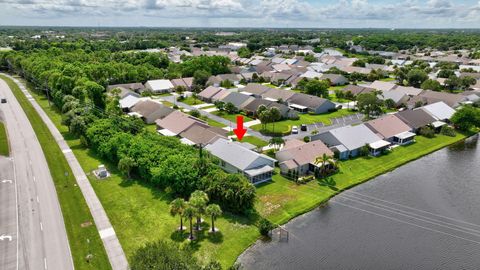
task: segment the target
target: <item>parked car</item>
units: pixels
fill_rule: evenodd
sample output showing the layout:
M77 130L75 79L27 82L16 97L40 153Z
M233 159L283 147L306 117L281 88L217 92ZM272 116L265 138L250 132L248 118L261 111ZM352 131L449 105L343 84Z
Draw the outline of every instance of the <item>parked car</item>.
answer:
M301 131L307 131L307 125L306 124L302 124L301 127Z
M292 129L292 134L298 134L299 130L298 131L298 126L293 126Z
M2 98L1 101L1 103L7 103L7 102L6 98Z

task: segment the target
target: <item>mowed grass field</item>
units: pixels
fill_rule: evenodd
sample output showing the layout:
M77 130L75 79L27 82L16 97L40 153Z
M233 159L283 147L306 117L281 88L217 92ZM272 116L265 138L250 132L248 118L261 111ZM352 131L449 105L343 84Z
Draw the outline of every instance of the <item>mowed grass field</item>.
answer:
M4 156L8 156L9 154L9 144L5 126L3 122L0 121L0 155Z
M48 105L46 99L42 96L32 93L57 126L61 130L84 169L88 173L95 169L100 164L105 164L112 174L111 178L101 181L90 176L90 180L106 211L113 225L127 256L131 256L135 250L148 242L160 239L169 239L185 245L189 244L184 237L175 233L175 228L179 226L179 219L172 217L168 214L168 204L172 198L163 191L144 183L133 180L127 180L118 173L112 164L105 163L91 151L81 146L79 140L70 137L67 133L68 129L61 125L61 117L59 113ZM397 147L390 153L384 156L359 158L339 162L340 172L334 175L328 183L334 187L321 186L317 180L304 185L298 185L286 179L279 174L274 175L272 182L266 183L257 187L257 201L255 207L259 214L278 224L284 223L291 219L316 207L343 190L366 181L378 175L394 169L403 164L465 138L461 133L454 137L448 137L440 135L432 139L417 136L417 142L408 146ZM237 256L252 244L259 236L258 229L252 224L256 221L252 218L235 216L227 214L220 218L216 223L222 233L214 237L202 231L199 241L193 244L196 256L204 261L215 259L221 262L222 266L227 267L233 264ZM209 222L208 216L204 221Z
M112 269L95 225L82 226L82 224L94 223L89 209L79 188L68 164L63 154L49 130L33 107L15 83L10 79L4 76L0 75L0 79L6 81L28 117L44 152L55 185L63 216L75 267L77 269L89 269L93 270L102 269ZM90 254L94 256L88 263L86 258ZM60 122L60 114L55 119Z

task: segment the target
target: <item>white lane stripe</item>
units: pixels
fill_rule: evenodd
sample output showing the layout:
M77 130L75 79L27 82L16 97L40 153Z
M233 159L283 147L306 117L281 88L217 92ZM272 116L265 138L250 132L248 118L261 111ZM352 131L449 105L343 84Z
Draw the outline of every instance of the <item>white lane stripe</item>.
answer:
M44 223L40 222L40 228L42 232L43 230L43 224Z
M47 269L47 261L45 257L44 258L44 268Z
M36 178L37 177L33 176L33 181L36 182Z
M36 196L37 203L39 203L39 198L40 197Z

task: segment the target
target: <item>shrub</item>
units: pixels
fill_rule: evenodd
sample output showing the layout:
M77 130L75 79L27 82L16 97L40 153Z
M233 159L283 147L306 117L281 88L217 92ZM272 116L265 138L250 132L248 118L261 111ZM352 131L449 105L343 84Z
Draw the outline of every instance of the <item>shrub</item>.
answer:
M269 232L275 228L275 225L267 219L263 218L259 221L258 227L260 234L264 236L269 236Z
M455 137L456 135L456 133L454 129L449 126L445 125L441 128L440 134L441 133L443 135L449 136L451 137Z
M199 118L201 115L199 111L197 110L191 110L189 114L194 117Z
M306 143L310 142L310 137L309 136L305 136L303 139L305 143L306 141Z
M433 128L431 127L425 126L427 127L424 127L420 128L419 133L421 135L427 138L431 138L435 137L435 132Z

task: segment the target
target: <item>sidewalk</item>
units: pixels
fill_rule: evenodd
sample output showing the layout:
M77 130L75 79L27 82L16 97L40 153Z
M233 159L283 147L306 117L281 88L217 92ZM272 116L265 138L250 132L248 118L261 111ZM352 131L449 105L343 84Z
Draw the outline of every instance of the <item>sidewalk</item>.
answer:
M21 82L14 78L6 74L2 74L12 79L19 87L28 99L47 126L57 142L69 164L76 179L77 183L80 188L92 215L96 226L98 230L113 270L128 270L128 264L127 259L109 219L87 177L75 156L59 131L48 116L29 93Z

